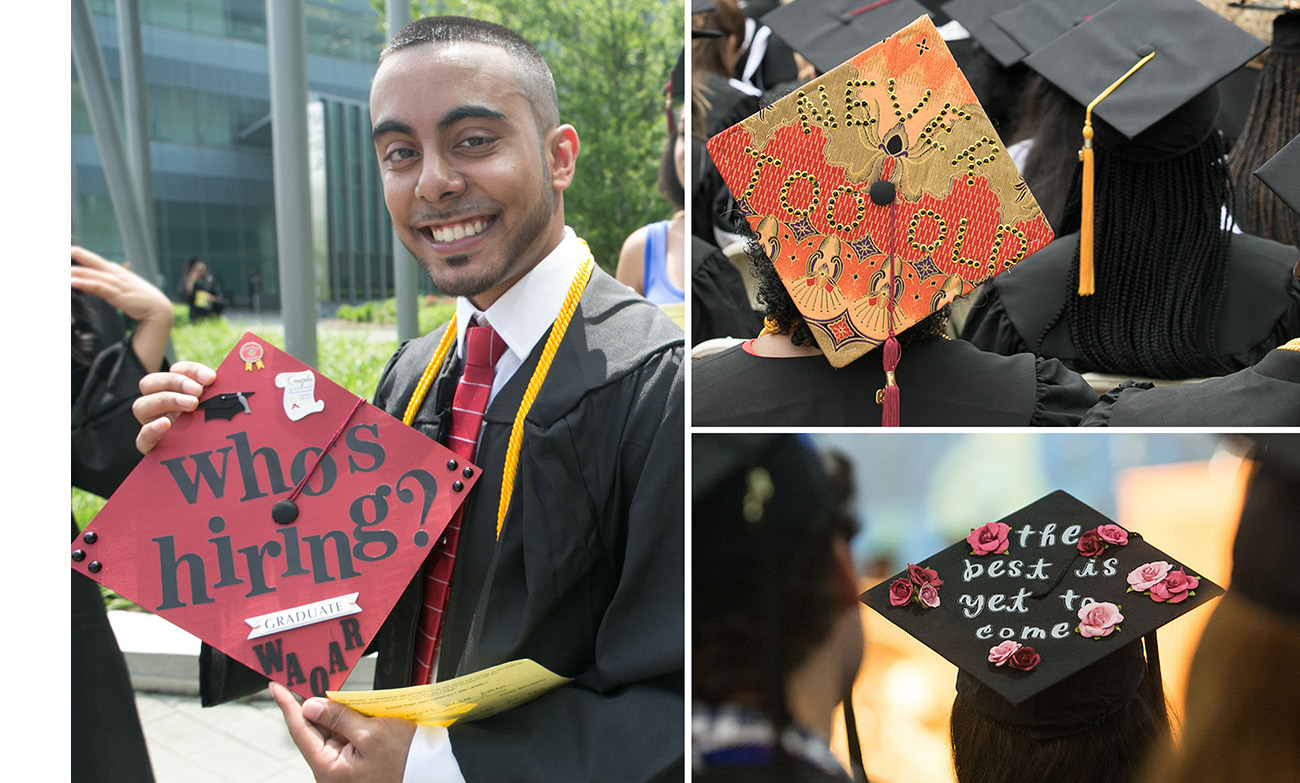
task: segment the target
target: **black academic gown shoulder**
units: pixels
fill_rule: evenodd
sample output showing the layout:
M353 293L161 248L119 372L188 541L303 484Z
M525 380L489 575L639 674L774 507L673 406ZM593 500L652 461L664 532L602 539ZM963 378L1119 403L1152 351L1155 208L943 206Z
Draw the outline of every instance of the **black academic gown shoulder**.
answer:
M1098 398L1083 378L1054 360L1042 360L1026 353L1008 357L980 351L965 341L936 339L916 343L905 349L896 373L901 398L900 417L901 426L1075 426ZM873 400L886 381L878 351L836 370L821 355L793 358L754 357L739 346L695 362L692 367L693 424L697 426L880 426L882 408Z
M513 659L528 657L574 682L512 711L450 729L453 751L468 781L682 780L684 773L684 616L684 501L683 334L663 313L602 272L595 271L527 418L512 500L498 541L495 530L502 469L511 423L546 340L542 340L489 407L476 461L484 473L467 501L438 662L439 680L469 673ZM379 633L376 688L408 686L421 587L418 579L411 584ZM436 333L403 345L384 373L374 402L400 417L441 335ZM459 369L449 360L436 379L413 424L431 438L441 436Z
M1188 426L1201 427L1242 426L1247 427L1300 426L1300 351L1279 348L1272 351L1254 366L1222 377L1207 379L1198 383L1151 387L1147 384L1136 384L1130 381L1106 393L1085 417L1081 426L1116 427Z
M694 771L691 778L692 783L848 783L849 777L828 772L810 764L792 760L787 766L744 766L714 767L704 770Z
M1070 270L1078 241L1077 233L1061 237L1014 268L988 282L977 292L961 336L984 350L1007 354L1029 351L1041 356L1057 358L1076 371L1116 372L1114 368L1090 366L1081 349L1074 344L1067 321L1062 317L1038 343L1046 327L1061 309L1071 289ZM1251 366L1273 348L1300 334L1300 283L1292 275L1298 251L1292 247L1248 234L1233 235L1228 283L1221 311L1215 350L1217 357L1235 370Z
M719 248L692 235L691 242L691 343L696 345L706 340L719 337L735 337L744 338L756 335L762 327L762 319L751 305L742 275Z
M71 705L72 781L114 783L151 783L154 779L125 660L114 636L97 583L75 571L71 571ZM142 458L134 445L139 426L131 411L131 404L139 395L138 382L146 373L127 338L122 338L98 352L89 368L73 364L71 439L71 485L103 497L109 497ZM77 525L73 519L72 536L77 537ZM108 333L122 334L120 325Z

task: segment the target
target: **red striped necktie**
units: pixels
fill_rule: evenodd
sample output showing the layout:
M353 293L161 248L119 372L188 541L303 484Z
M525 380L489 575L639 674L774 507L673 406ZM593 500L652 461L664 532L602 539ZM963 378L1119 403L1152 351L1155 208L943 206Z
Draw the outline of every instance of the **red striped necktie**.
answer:
M467 462L474 459L481 426L493 383L495 365L506 350L506 344L490 326L469 325L466 330L466 358L463 373L455 391L446 446ZM463 505L449 523L424 566L424 598L415 645L412 684L419 685L428 684L441 633L461 524Z

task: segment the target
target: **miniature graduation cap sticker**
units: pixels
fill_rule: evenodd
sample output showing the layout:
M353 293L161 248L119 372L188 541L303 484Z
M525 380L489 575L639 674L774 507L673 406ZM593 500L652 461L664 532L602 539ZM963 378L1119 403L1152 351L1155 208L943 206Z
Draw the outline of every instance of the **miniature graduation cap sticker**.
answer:
M863 601L1002 698L1007 706L1019 705L1224 592L1220 587L1065 492L1059 490L1002 519L971 531L967 538L914 565L863 594Z
M180 415L163 441L143 459L72 547L72 567L268 677L307 697L338 689L476 481L479 471L440 445L324 377L250 332L221 364L196 413ZM298 417L283 400L290 385L316 412ZM263 370L245 372L254 345Z
M708 151L827 359L838 368L883 345L888 378L898 361L895 335L1046 245L1054 234L930 19L925 16L710 140ZM891 381L884 391L885 424L897 422L890 414L891 393L898 389Z

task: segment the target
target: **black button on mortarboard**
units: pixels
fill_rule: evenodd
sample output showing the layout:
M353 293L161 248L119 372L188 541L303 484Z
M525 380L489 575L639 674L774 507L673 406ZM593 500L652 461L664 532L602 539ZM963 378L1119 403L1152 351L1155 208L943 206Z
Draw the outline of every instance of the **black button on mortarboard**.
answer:
M92 561L87 565L87 570L92 573L97 573L102 570L102 564L98 561Z
M83 541L87 544L92 544L96 543L97 539L97 534L93 531L87 531L82 535Z
M463 468L462 475L466 478L471 478L473 475L473 469L469 467Z
M450 459L447 464L447 470L455 470L458 466L458 462L454 459Z
M870 186L869 194L872 201L879 206L886 206L892 203L896 197L896 189L893 183L886 180L878 180Z
M284 525L295 521L299 512L298 508L293 501L286 500L282 500L275 503L272 510L272 519L278 524Z
M73 551L71 557L74 562L80 562L85 559L86 553L82 550L78 549Z
M452 487L453 491L458 492L462 491L464 487L463 483L458 480L453 483Z

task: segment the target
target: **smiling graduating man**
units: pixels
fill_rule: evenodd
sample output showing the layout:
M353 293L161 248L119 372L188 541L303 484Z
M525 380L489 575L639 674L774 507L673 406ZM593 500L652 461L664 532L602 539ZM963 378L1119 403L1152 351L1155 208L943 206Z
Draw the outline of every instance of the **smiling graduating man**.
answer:
M381 55L370 98L374 145L395 232L442 291L459 296L453 322L401 346L381 378L374 403L473 461L484 471L462 509L377 635L376 688L403 687L462 675L527 657L574 681L514 710L448 729L362 715L323 698L297 702L285 688L271 685L292 736L318 781L680 781L684 774L684 501L683 334L665 315L596 267L586 246L565 224L562 193L572 184L579 145L576 129L560 122L553 78L537 50L512 30L469 18L435 17L414 21L395 36ZM139 448L147 452L215 377L211 369L184 363L141 381ZM250 671L205 648L204 702L219 703L265 686ZM463 416L462 391L491 387L482 419ZM529 408L525 389L541 384Z

